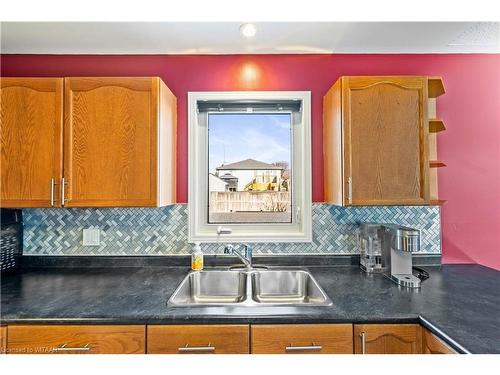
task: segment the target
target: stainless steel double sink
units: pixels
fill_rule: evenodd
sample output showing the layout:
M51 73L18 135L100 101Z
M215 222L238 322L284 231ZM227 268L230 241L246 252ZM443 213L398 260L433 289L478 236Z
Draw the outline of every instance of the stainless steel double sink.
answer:
M229 269L219 270L192 271L188 274L168 301L168 306L177 307L237 306L327 306L333 303L310 273L304 269L245 269L241 270Z

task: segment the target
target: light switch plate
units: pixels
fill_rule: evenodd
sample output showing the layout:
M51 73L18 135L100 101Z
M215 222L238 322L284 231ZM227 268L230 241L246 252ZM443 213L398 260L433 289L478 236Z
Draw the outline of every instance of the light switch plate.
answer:
M83 245L86 246L99 246L100 244L100 230L98 229L91 228L87 229L83 229Z

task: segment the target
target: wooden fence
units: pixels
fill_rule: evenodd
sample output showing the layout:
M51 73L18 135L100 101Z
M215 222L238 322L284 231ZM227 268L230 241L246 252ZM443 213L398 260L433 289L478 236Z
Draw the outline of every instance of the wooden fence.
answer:
M262 211L271 212L286 212L290 211L290 192L262 191L264 192L210 192L210 212L258 212Z

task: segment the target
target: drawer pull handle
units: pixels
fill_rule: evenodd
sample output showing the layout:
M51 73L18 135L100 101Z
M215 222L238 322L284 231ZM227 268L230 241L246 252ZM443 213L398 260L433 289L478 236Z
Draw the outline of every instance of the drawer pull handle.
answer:
M70 351L87 352L91 350L90 344L86 344L85 346L81 347L68 347L67 344L64 344L60 346L52 349L53 352L65 352Z
M315 345L314 343L310 343L312 344L308 346L293 346L291 343L289 346L285 347L285 350L288 352L299 351L318 351L322 350L322 346L320 345Z
M214 352L216 348L210 344L209 342L207 346L191 346L190 348L189 344L186 344L185 347L180 347L178 348L178 352L182 353L195 352Z

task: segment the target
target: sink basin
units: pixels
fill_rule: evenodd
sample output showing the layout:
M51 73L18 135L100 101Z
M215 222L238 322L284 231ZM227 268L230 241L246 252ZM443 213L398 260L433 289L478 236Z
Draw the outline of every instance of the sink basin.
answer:
M173 307L235 306L247 307L272 306L327 306L333 303L309 272L303 269L254 269L234 270L230 269L216 270L193 271L188 274L168 301L168 305Z
M189 273L187 277L182 282L169 300L170 305L176 306L233 304L240 303L245 300L247 295L246 290L247 273L238 271L216 270L210 271L198 271Z
M327 305L331 304L331 300L323 291L319 285L309 272L302 270L269 270L267 271L260 271L252 273L252 297L256 302L264 304L283 304L316 305Z

